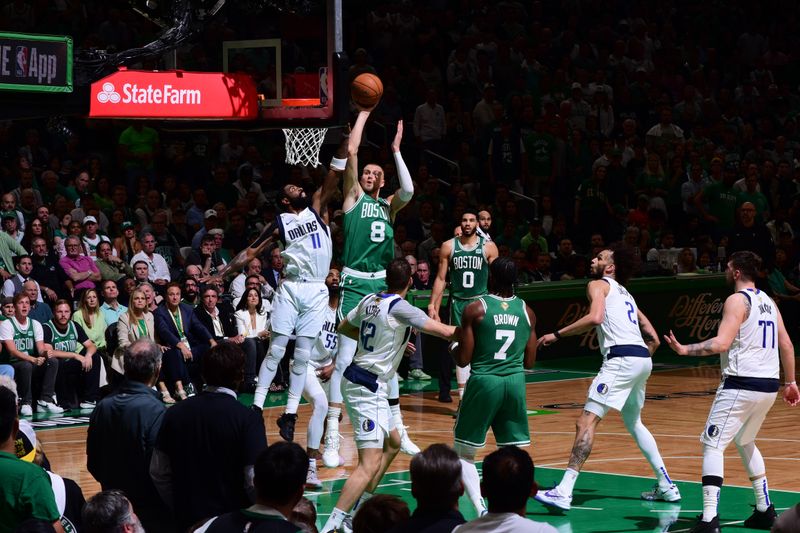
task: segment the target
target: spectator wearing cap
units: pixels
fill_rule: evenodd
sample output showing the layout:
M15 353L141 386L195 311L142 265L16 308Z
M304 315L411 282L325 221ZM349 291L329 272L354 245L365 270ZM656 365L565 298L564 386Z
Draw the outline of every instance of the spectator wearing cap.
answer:
M82 238L83 247L88 256L95 260L97 259L97 248L100 243L105 242L111 245L111 240L106 236L98 233L98 222L96 217L90 215L83 218L83 226L84 232Z
M219 226L219 219L218 212L214 209L209 209L204 212L203 226L195 234L192 239L192 248L195 250L199 250L202 237L208 233L211 230Z
M63 533L63 529L59 520L60 516L49 477L42 467L17 458L17 436L19 429L19 420L17 414L17 398L15 384L6 377L0 377L0 501L4 501L0 513L0 533L10 533L25 520L33 518L51 522L55 531Z
M22 212L17 209L18 199L13 193L4 193L0 198L0 212L12 212L17 220L18 230L23 234L26 227L25 219Z
M19 228L19 222L15 211L3 211L0 215L0 222L2 225L2 231L13 239L18 243L22 241L24 234Z
M171 276L169 266L163 257L159 254L155 252L156 242L155 236L151 233L145 232L142 236L142 251L133 256L131 260L131 265L135 267L136 262L141 261L145 261L148 265L148 280L158 287L164 288L171 280Z
M135 228L133 222L126 220L121 224L122 235L114 240L113 244L115 255L124 261L130 263L135 255L142 251L141 243L137 237Z
M2 289L2 296L11 297L18 293L23 292L23 284L29 280L36 284L37 290L40 284L31 278L31 274L33 269L33 262L31 256L25 254L16 256L13 259L16 273L4 282ZM36 298L39 302L43 301L41 294Z
M60 265L73 282L74 292L74 296L78 297L78 291L82 291L89 288L94 288L96 282L101 281L101 274L93 259L85 255L82 255L82 243L79 237L72 235L65 240L65 245L66 255L60 259Z

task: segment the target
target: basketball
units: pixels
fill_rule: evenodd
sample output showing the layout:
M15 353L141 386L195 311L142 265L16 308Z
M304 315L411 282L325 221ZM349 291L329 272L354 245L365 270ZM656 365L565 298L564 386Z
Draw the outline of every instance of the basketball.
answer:
M371 108L378 104L383 93L383 85L379 77L370 73L364 73L357 76L353 81L351 85L351 93L352 99L359 107L366 108Z

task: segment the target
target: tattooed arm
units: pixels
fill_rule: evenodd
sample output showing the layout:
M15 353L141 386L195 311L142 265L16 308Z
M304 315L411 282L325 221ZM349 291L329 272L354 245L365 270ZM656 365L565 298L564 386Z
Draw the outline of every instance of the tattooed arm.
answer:
M669 335L665 335L664 339L673 351L680 355L707 356L727 351L735 337L743 321L749 316L750 308L750 301L748 297L740 293L735 293L727 298L723 310L723 316L716 336L703 342L683 346L675 337L671 329Z

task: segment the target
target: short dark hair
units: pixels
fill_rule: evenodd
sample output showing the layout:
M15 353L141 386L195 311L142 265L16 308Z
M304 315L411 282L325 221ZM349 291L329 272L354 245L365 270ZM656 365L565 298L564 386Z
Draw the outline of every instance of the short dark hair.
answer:
M123 363L125 376L130 380L144 383L148 383L157 372L162 360L162 352L158 345L147 337L138 339L126 347L123 354Z
M14 429L14 424L17 419L17 398L15 392L4 386L0 386L0 442L5 442L10 438Z
M490 265L490 279L493 292L513 293L513 288L517 278L517 271L516 264L512 258L508 257L497 257Z
M107 490L98 493L84 504L81 514L83 525L82 531L89 533L108 533L120 531L124 525L132 523L133 519L130 502L121 490Z
M236 390L244 377L244 370L245 356L243 351L238 345L231 342L220 342L210 349L202 359L202 375L208 385L224 387L229 389Z
M749 281L753 281L757 278L762 266L762 257L751 251L739 251L731 254L729 258L732 268L741 272L743 278Z
M612 253L612 259L615 266L615 274L614 278L619 284L624 285L631 279L637 267L636 255L633 249L620 242L616 242L607 249Z
M526 505L534 484L534 464L527 452L520 448L513 446L506 446L498 449L485 458L483 464L483 485L484 495L488 500L490 512L515 512Z
M468 214L472 214L477 218L478 213L478 209L475 209L477 208L470 206L466 206L468 207L463 208L461 214L461 218L463 218L463 216Z
M390 529L396 524L402 523L408 520L410 516L408 505L396 496L385 494L378 494L368 500L360 505L356 514L353 519L353 531L359 533L381 533Z
M308 456L304 449L296 443L290 442L277 442L260 453L254 464L254 485L258 500L271 504L284 505L290 503L296 503L291 500L301 495L306 481L309 464Z
M26 254L15 256L12 258L12 262L15 267L16 268L23 259L27 258L32 260L31 256L27 254Z
M403 258L398 258L391 261L386 270L386 281L389 292L399 292L403 290L408 286L411 275L411 268L408 262Z
M411 488L412 494L417 501L419 508L442 510L450 510L464 492L463 484L461 478L462 469L458 454L451 448L445 444L434 444L413 457L410 464Z
M215 241L215 237L214 235L209 233L205 233L201 238L201 244L204 243L209 242L213 242Z

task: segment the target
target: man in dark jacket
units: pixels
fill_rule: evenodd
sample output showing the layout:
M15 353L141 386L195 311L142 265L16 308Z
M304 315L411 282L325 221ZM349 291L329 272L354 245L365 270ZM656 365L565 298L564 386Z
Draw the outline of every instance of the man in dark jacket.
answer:
M174 530L168 520L169 514L166 507L159 498L148 472L152 453L166 408L152 387L158 378L161 366L161 349L149 339L143 338L126 347L124 355L125 379L115 393L100 401L92 414L87 436L87 465L90 472L100 484L103 490L117 489L123 491L128 497L148 532Z

